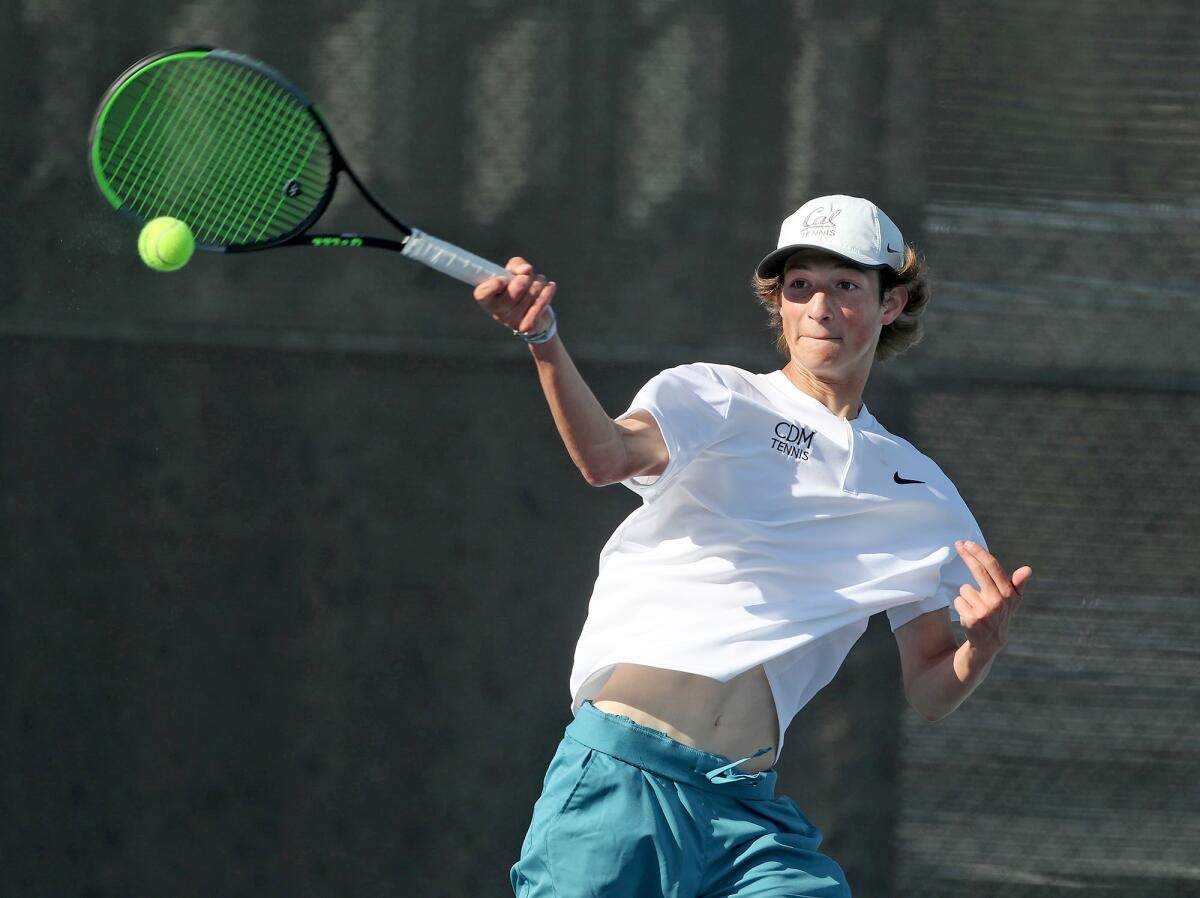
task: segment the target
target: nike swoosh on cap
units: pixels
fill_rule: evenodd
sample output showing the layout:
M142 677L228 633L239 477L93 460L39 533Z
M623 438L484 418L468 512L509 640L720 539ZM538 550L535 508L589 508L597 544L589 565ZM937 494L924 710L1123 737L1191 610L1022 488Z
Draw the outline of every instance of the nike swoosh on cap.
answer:
M898 471L895 471L893 478L895 483L900 484L925 484L925 481L903 478L900 476Z

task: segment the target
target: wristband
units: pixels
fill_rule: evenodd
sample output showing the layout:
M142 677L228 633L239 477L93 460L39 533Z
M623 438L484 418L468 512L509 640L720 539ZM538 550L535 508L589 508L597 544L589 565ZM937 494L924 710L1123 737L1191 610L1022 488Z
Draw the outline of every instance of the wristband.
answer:
M527 333L514 329L512 333L523 340L528 344L534 345L546 343L555 336L557 329L557 322L556 315L552 307L547 307L551 315L551 322L543 331L536 333Z

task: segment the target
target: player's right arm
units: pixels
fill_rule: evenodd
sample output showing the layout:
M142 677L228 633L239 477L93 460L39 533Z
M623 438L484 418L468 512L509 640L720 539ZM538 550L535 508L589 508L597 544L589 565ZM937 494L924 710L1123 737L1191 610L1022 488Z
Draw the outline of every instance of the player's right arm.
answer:
M558 335L546 342L530 345L542 387L559 433L572 459L588 483L597 487L618 482L634 476L654 476L663 473L669 460L668 450L657 423L647 411L637 411L619 420L610 418L576 368ZM513 257L506 267L514 276L508 279L492 278L478 285L474 292L475 299L496 320L507 327L529 333L541 332L551 324L549 308L557 286L535 272L532 265L520 257Z

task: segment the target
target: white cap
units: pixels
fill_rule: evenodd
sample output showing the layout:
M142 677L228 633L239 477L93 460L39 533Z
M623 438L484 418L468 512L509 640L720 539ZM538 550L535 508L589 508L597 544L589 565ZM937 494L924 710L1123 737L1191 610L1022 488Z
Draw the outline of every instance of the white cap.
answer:
M756 269L760 277L773 278L783 274L783 265L790 256L801 249L814 248L848 260L863 268L900 270L904 262L904 241L900 231L887 215L871 202L862 198L840 195L813 198L783 221L777 249L763 259Z

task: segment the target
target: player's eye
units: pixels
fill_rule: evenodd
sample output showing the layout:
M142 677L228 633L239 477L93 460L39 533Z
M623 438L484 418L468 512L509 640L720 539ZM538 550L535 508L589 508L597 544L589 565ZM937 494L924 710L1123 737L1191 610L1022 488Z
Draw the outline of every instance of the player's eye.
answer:
M849 292L860 288L858 284L852 281L844 280L838 283L839 289Z
M808 282L800 278L794 278L788 284L788 286L793 289L802 289L808 285Z

